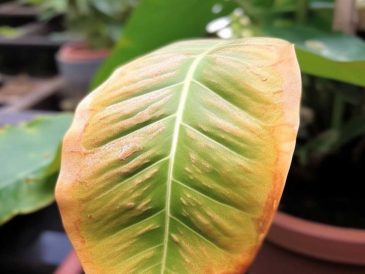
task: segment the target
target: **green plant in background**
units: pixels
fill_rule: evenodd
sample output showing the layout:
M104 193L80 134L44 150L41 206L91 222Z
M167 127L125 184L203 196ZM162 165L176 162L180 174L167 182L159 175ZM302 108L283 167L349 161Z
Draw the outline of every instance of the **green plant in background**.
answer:
M94 0L68 0L66 16L66 23L70 31L81 34L91 48L109 48L113 46L123 30L123 25L129 14L136 5L138 0L110 0L106 1Z
M250 1L238 0L240 7L233 12L230 16L225 18L228 22L221 31L224 35L228 31L228 37L270 36L282 38L295 43L296 49L302 72L317 76L323 77L363 86L365 85L365 77L363 77L362 72L365 68L365 46L364 42L355 36L332 32L330 27L333 20L333 1L311 1L307 0L301 1L288 0L284 1L262 0L264 1Z
M306 164L312 159L320 160L327 155L334 152L354 139L365 134L365 111L364 103L365 93L361 87L365 85L365 43L360 39L354 36L331 31L334 5L333 1L326 1L304 0L299 1L289 0L259 0L253 1L237 0L239 7L231 15L211 23L213 31L218 31L218 35L224 38L232 37L271 36L285 39L294 43L302 72L306 74L304 83L301 132L296 152L301 163ZM342 82L336 82L319 78L318 77L336 80ZM214 24L220 24L221 28L214 26ZM354 84L358 86L349 85Z
M138 0L110 0L106 1L94 0L21 0L21 2L32 5L38 6L41 11L41 19L46 20L62 14L65 18L65 25L68 32L78 36L87 42L88 46L92 48L111 48L119 37L122 31L122 27L131 12L138 2Z
M166 44L183 38L200 37L206 35L206 26L208 22L218 17L229 14L238 5L230 0L157 0L111 0L107 1L93 0L20 0L23 2L39 6L47 18L60 14L65 14L68 28L72 31L83 35L93 47L108 47L117 42L110 56L103 65L93 80L92 88L95 88L108 78L115 68L121 64Z
M35 211L51 203L55 199L53 198L54 186L57 178L59 167L59 147L60 141L66 130L70 124L72 115L68 114L62 114L60 115L48 116L36 118L32 121L16 126L6 126L0 130L0 160L1 164L0 193L0 225L16 215L28 213Z
M302 124L299 141L296 153L300 162L304 165L317 163L327 156L334 153L355 139L365 135L365 93L362 87L355 86L344 83L322 79L307 75L303 84L302 117ZM353 152L359 154L365 148L361 148L361 141L353 147ZM356 156L352 159L356 160Z
M0 37L4 37L9 39L16 38L23 35L24 34L24 30L18 27L6 26L0 26Z
M215 18L228 14L237 6L231 1L219 0L143 0L136 8L124 28L122 34L110 56L103 65L93 80L92 87L95 88L108 78L115 68L122 64L159 47L177 40L194 37L200 37L206 35L206 27L207 23Z
M67 1L63 0L19 0L20 3L23 4L34 6L38 8L40 12L40 19L43 20L48 20L56 16L60 15L64 15L67 10Z

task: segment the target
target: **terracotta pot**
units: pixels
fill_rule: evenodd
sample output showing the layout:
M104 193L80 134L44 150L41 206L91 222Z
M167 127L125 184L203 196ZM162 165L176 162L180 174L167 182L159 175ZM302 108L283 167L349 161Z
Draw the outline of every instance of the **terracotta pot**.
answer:
M268 235L267 240L255 261L251 270L249 273L255 274L268 273L302 273L355 274L365 273L365 230L344 228L317 223L299 218L280 212L278 212L275 217L271 228Z
M85 43L68 43L63 45L56 56L59 71L61 75L65 80L66 87L67 91L66 95L70 96L74 96L84 95L88 91L91 80L97 70L109 54L109 49L89 49Z
M271 242L299 253L321 259L339 263L363 265L365 268L365 230L345 228L332 226L301 219L278 211L275 217L273 224L267 237Z

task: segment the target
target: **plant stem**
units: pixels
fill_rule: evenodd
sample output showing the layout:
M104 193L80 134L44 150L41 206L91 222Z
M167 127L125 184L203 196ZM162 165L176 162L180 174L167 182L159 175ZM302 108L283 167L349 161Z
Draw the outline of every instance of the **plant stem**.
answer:
M297 23L302 24L306 23L307 19L308 7L308 1L306 0L298 0L297 3L296 17Z
M332 112L332 116L331 127L335 129L339 129L342 125L342 121L344 110L345 105L341 94L337 93L334 93L333 104Z

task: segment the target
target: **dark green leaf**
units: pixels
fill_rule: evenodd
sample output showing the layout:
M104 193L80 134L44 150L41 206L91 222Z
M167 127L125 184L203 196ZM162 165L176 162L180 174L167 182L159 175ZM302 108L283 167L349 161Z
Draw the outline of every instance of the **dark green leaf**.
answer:
M51 203L54 198L54 187L59 167L58 146L66 129L70 125L71 117L70 113L54 116L43 116L18 126L7 126L0 131L0 172L1 176L0 181L0 225L17 214L22 214L34 211Z
M92 83L94 88L105 80L117 66L158 47L176 40L191 37L197 37L205 34L205 28L208 22L215 18L229 13L235 4L222 0L183 0L145 0L140 3L133 12L129 21L123 30L123 35L114 50L98 72ZM222 5L222 11L219 13L212 13L213 5Z

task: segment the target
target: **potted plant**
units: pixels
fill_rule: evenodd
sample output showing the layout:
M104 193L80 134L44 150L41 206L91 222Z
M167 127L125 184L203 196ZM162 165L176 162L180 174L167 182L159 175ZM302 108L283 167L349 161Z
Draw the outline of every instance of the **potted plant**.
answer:
M62 1L56 0L23 0L22 2L32 5L37 5L42 12L40 19L47 20L59 15L64 17L66 31L71 38L72 41L63 45L56 56L60 73L64 78L69 92L83 94L88 90L90 81L95 72L102 62L109 54L110 50L120 35L123 25L137 2L136 0L110 1L101 1L93 0L89 1L73 0Z
M365 221L362 211L361 198L359 194L363 192L364 188L361 183L362 169L365 163L365 155L363 146L365 117L363 104L365 97L364 89L337 82L310 77L304 91L303 110L312 112L310 121L305 121L305 113L302 118L303 124L298 141L296 156L291 169L286 190L281 206L282 211L277 217L269 238L273 242L303 254L328 261L363 266L357 273L362 273L365 268Z
M279 212L274 220L268 239L275 244L293 253L282 252L282 264L276 264L271 260L270 272L290 272L295 270L292 266L300 264L305 273L343 273L348 270L352 273L363 273L365 269L365 221L361 194L365 190L362 181L363 176L362 172L365 162L364 140L365 130L364 102L365 94L363 89L364 81L365 43L354 36L331 32L334 2L318 3L314 1L288 1L284 2L266 1L238 1L241 5L241 9L236 11L229 17L225 17L223 27L218 33L222 36L235 37L265 35L284 38L295 43L299 61L303 74L303 98L301 110L301 123L296 150ZM302 255L306 256L312 260L303 259Z
M137 2L135 0L115 1L86 1L70 0L64 2L66 27L68 31L77 35L82 39L78 42L66 43L60 50L57 55L57 59L60 71L69 87L72 92L79 91L83 92L87 91L92 77L102 62L108 55L111 48L120 34L123 25L130 12Z

